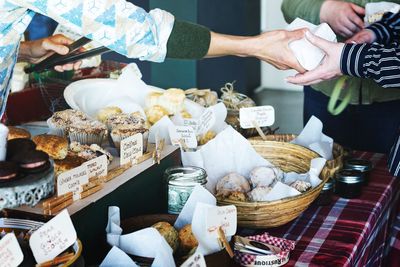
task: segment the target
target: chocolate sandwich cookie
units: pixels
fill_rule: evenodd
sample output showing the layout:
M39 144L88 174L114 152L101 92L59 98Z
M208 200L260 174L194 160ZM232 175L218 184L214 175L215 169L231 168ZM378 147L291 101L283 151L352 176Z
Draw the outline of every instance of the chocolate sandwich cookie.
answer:
M8 141L7 144L7 154L6 159L10 160L16 156L18 154L23 154L28 151L32 151L36 149L36 145L32 140L23 138L16 138L18 139L13 139Z
M20 153L15 156L12 160L18 163L19 166L22 171L26 173L36 173L44 171L48 169L50 164L49 161L49 155L42 151L32 150L31 151L27 151L24 153Z
M18 166L15 162L1 161L0 162L0 183L3 182L8 182L13 180L17 178L18 176Z

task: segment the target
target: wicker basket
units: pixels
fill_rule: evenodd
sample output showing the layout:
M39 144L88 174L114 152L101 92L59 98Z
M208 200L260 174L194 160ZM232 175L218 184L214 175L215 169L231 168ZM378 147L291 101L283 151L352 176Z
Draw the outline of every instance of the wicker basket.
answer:
M320 177L323 181L320 185L304 193L297 196L285 198L280 200L267 202L246 202L234 201L226 199L222 200L218 200L218 205L229 205L233 204L237 207L238 221L238 225L242 227L255 228L268 228L281 226L293 220L301 214L318 196L321 191L324 184L329 178L327 166L323 168ZM308 172L310 165L311 159L318 157L318 154L306 148L296 145L284 142L266 141L258 141L253 140L252 145L259 154L284 171L287 172L293 171L299 173L303 173Z
M335 173L343 167L343 159L345 155L345 153L344 148L340 145L336 143L334 143L333 148L332 155L333 153L333 159L328 161L327 160L326 166L328 170L328 174L330 177L334 177ZM266 140L269 141L286 142L290 142L297 137L297 135L291 134L275 134L273 135L266 135ZM256 143L264 141L259 137L254 137L249 139L249 140L252 144Z

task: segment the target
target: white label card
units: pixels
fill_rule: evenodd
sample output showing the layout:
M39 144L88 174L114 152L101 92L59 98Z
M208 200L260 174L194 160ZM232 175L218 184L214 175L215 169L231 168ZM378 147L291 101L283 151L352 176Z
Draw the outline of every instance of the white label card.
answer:
M255 126L253 122L257 123L259 127L264 127L273 125L275 121L275 112L273 107L271 106L258 106L260 107L241 108L240 111L240 127L244 129L255 128Z
M197 148L197 141L196 134L195 130L191 127L187 126L170 126L169 129L169 133L172 145L179 146L181 145L181 140L183 140L188 148Z
M72 245L77 239L77 235L74 227L69 215L68 211L65 209L60 213L33 233L29 240L29 244L32 251L35 259L39 264L53 259L62 252Z
M80 194L82 191L82 185L83 185L89 182L88 170L87 167L82 165L82 166L73 169L69 171L63 173L58 176L57 181L57 195L59 196L65 194L69 192L73 192L73 199L74 201L80 199Z
M183 126L187 126L191 127L195 130L197 130L198 126L198 121L195 119L183 119Z
M210 108L207 108L200 117L198 124L197 133L200 134L204 134L211 129L214 125L216 120L216 116L214 111Z
M143 154L143 137L141 133L136 134L136 135L123 139L120 144L120 165L124 165L129 163L133 163L137 158L142 156Z
M227 206L222 206L218 207L218 206L208 208L206 215L206 219L207 233L211 236L218 237L218 228L221 226L226 236L231 236L235 235L237 228L237 208L233 205L229 205Z
M16 267L21 263L22 263L24 256L16 237L14 233L7 233L0 241L0 266L9 267Z
M83 165L87 167L88 174L89 178L96 177L102 177L107 176L108 166L108 162L106 154L86 162Z
M203 255L199 253L195 253L185 261L180 267L206 267L206 264L205 259Z

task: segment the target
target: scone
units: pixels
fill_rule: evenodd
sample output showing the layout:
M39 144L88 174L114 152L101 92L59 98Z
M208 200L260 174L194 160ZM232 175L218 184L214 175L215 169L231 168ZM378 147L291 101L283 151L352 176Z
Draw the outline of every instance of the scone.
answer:
M9 133L8 136L8 140L10 140L20 138L30 139L31 138L31 134L27 130L20 128L16 127L8 126Z
M62 173L78 167L82 165L82 164L87 161L83 158L76 155L69 154L65 159L61 160L54 160L54 169L57 176Z
M192 231L191 224L187 224L189 225L185 225L178 233L179 237L179 254L184 255L186 255L198 246L198 242L194 235Z
M163 236L169 245L170 245L174 252L176 251L179 245L179 242L178 233L174 227L167 222L159 222L151 226L154 228Z
M159 121L162 117L170 115L166 109L159 105L156 105L152 107L145 110L147 118L147 120L152 124L154 124Z
M184 106L184 101L186 97L185 92L181 89L172 88L167 90L166 90L162 96L161 99L160 105L166 109L169 113L170 114L176 114L183 110Z
M121 114L122 112L122 110L118 107L106 107L101 109L100 109L97 114L97 119L101 122L105 123L108 118L109 117L116 114Z
M68 143L67 139L59 136L42 134L43 135L34 136L32 140L36 145L36 149L39 150L46 152L48 155L54 159L60 160L65 159L68 153Z
M150 92L146 97L145 102L145 106L148 108L150 108L156 105L159 105L161 100L161 98L163 94L162 92Z

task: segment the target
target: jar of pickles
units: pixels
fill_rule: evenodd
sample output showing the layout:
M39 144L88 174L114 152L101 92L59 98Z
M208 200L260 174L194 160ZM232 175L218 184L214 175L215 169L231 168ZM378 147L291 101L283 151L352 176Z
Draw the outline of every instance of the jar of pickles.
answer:
M168 201L168 213L173 214L179 214L182 209L186 203L195 186L199 184L200 185L205 186L207 182L207 175L205 170L199 167L190 166L184 167L179 166L177 167L171 167L165 170L164 177L166 182Z

